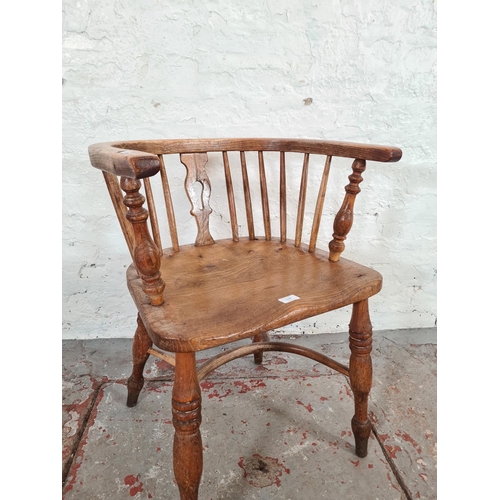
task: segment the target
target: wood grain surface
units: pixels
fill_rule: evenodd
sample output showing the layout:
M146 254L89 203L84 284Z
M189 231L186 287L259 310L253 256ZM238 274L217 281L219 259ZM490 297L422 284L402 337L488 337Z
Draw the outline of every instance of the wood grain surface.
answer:
M303 139L275 138L233 138L231 139L182 139L131 141L100 143L89 146L89 155L91 163L94 167L117 175L138 178L148 177L157 173L160 169L160 162L157 155L180 153L201 153L213 151L277 151L307 153L368 160L382 162L398 162L402 155L401 150L397 147L334 141Z
M134 266L128 268L127 277L130 291L154 343L163 350L174 352L197 351L248 337L365 299L377 293L381 289L382 279L378 272L342 258L336 263L328 261L328 253L318 250L311 254L306 247L296 248L293 241L282 243L275 239L268 241L263 238L256 240L223 240L202 248L189 245L182 247L179 252L165 250L161 262L161 274L165 284L163 305L154 307L150 305ZM278 299L294 294L300 299L283 304Z

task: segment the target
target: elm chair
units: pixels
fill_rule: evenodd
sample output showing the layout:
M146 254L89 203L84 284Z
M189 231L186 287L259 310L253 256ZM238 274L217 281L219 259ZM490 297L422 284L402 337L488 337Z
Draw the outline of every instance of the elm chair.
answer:
M133 261L126 274L129 289L138 311L137 326L132 348L133 370L128 382L128 407L135 406L144 383L143 370L149 355L155 355L174 366L175 376L172 394L173 425L175 429L173 448L174 472L181 500L196 500L202 472L201 405L200 381L216 368L231 360L253 353L255 363L261 363L264 351L283 351L304 356L348 376L354 397L354 415L351 422L357 457L365 457L372 426L368 416L368 398L372 381L372 330L367 300L381 290L382 276L374 270L341 257L345 241L353 223L353 206L367 161L397 162L402 156L400 148L320 140L247 138L229 139L146 140L95 144L89 147L90 164L102 171ZM268 331L351 304L352 314L349 329L350 360L347 366L311 349L290 343L271 341ZM353 159L349 183L341 193L340 208L327 224L334 229L326 251L316 247L332 161L344 163L336 157ZM191 244L182 242L184 235L177 229L175 205L181 193L194 219ZM198 366L196 352L247 338L253 342L226 350ZM226 220L227 238L213 238L209 223L215 202L220 204L217 221ZM184 189L172 192L168 178L184 179ZM157 208L162 202L168 225L161 223ZM222 186L217 199L212 195L216 179ZM171 247L162 247L167 228ZM296 201L292 202L291 184L296 186ZM297 161L292 172L290 165L292 156ZM313 175L313 163L320 169ZM153 179L160 185L153 189ZM181 169L182 177L173 171ZM275 200L278 209L271 210Z

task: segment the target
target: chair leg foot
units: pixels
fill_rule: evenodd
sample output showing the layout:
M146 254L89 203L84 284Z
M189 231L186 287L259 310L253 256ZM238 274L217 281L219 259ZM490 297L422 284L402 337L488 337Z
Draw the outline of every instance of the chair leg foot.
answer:
M353 432L355 440L355 452L358 457L363 458L367 456L368 450L368 442L372 427L370 420L362 423L357 421L354 416L351 421L351 425Z
M199 485L201 479L203 464L202 440L199 428L201 423L201 392L197 376L195 352L189 353L176 353L175 377L172 395L172 405L173 423L175 430L173 450L173 463L174 473L179 490L181 500L197 500Z
M149 357L148 349L152 347L152 342L148 335L140 316L138 314L137 321L138 325L135 334L132 347L133 363L133 370L131 375L127 381L127 387L128 391L127 402L127 407L134 407L137 403L140 392L143 388L144 382L143 372L145 364Z
M126 407L132 407L136 406L140 392L141 391L143 386L144 381L140 384L135 384L130 377L127 381L127 386L128 392L126 405L128 406Z
M352 428L355 440L355 445L356 455L362 458L367 456L368 441L372 427L368 414L368 398L372 383L372 364L370 355L372 348L372 328L369 316L368 300L364 300L353 305L352 317L349 327L349 344L351 352L349 368L350 381L355 403L355 413L351 423Z
M269 334L266 331L265 333L259 334L254 336L252 342L252 343L259 342L269 342L270 340ZM258 365L261 365L263 361L263 351L258 351L254 353L254 363Z

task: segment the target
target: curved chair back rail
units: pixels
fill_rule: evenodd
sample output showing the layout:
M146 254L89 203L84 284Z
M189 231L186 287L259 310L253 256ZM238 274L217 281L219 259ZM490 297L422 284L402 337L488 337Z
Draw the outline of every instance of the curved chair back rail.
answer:
M156 174L159 169L158 155L188 153L199 153L215 151L279 151L327 155L339 157L364 159L369 161L388 162L398 162L402 155L401 150L396 147L335 141L303 139L269 138L236 138L232 139L199 139L124 141L111 142L95 144L89 147L89 154L92 165L96 168L118 175L122 175L134 178L143 178Z

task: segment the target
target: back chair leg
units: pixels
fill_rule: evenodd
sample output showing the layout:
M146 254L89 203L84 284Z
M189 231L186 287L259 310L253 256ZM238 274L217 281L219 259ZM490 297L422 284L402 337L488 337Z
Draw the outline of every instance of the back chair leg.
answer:
M138 325L134 337L132 350L133 360L133 371L127 382L128 393L127 404L128 407L134 407L137 403L139 394L143 387L144 383L143 371L145 364L149 357L148 349L152 348L152 342L139 315L138 314L137 321Z
M355 405L355 413L352 419L351 424L354 435L356 455L360 457L366 457L367 453L368 441L372 427L372 425L368 417L368 398L372 383L372 363L370 354L372 349L372 326L370 321L368 305L368 300L364 300L354 304L353 305L351 321L349 327L349 344L351 352L349 368L349 372L351 387L354 395Z
M259 334L254 336L252 341L253 343L258 342L269 342L270 340L269 334L266 331L265 333ZM263 360L263 351L258 351L254 353L254 363L258 365L262 364Z
M173 423L175 430L173 450L173 466L181 500L197 500L199 484L201 479L203 465L202 446L202 441L199 428L201 423L201 393L196 368L196 360L194 351L187 353L176 353L175 376L172 397L172 405Z

